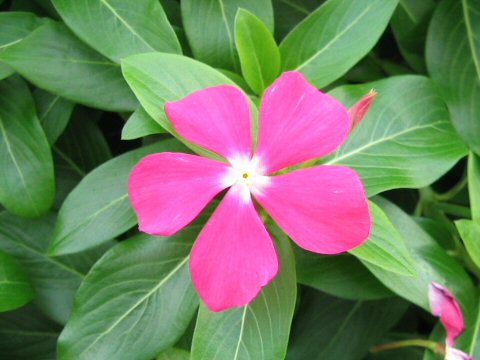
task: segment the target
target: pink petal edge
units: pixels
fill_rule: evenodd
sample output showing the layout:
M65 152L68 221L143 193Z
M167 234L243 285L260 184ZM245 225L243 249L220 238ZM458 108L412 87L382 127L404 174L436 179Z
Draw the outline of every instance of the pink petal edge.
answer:
M191 253L190 268L193 283L203 301L211 311L222 311L233 307L246 305L275 277L278 271L278 263L277 254L271 238L255 209L247 188L235 184L228 192L196 240Z
M372 221L363 186L357 174L350 168L339 166L317 166L310 168L296 170L282 175L270 177L270 182L258 190L254 191L253 195L278 224L300 247L313 252L325 254L337 254L351 249L361 244L368 239L371 229Z
M251 115L248 100L241 90L233 86L227 85L220 85L196 91L178 101L165 103L165 110L176 131L184 138L198 145L214 152L228 159L243 157L250 158L252 153L252 144Z
M172 153L166 152L149 155L145 157L135 166L130 175L128 186L128 190L132 205L138 217L140 230L153 235L171 235L190 223L213 198L226 187L222 179L228 174L228 166L223 163L198 156L180 153Z
M431 282L429 285L429 298L432 314L440 318L440 320L444 327L447 333L447 346L453 346L456 338L459 335L464 331L464 321L461 309L457 301L451 292L446 288L435 282Z
M260 107L259 122L259 135L256 155L267 169L267 173L272 173L289 166L295 165L302 162L327 155L336 149L345 141L351 127L351 121L346 109L341 103L332 97L319 91L309 83L301 73L294 71L290 71L282 74L264 93Z

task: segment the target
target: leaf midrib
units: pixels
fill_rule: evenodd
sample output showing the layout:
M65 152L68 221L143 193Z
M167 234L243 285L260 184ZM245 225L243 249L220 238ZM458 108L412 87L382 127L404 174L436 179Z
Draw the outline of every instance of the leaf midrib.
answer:
M470 50L475 67L477 75L478 80L480 80L480 62L477 56L477 54L475 50L476 48L474 42L474 36L472 28L471 21L469 16L467 0L462 0L462 8L465 21L465 23L469 45Z

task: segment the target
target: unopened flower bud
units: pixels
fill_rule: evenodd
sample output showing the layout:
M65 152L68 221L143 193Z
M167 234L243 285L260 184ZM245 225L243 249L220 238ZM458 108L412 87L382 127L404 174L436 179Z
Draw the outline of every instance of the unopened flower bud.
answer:
M352 129L356 127L364 117L369 109L377 93L373 88L369 93L364 96L349 109L348 113L352 121Z

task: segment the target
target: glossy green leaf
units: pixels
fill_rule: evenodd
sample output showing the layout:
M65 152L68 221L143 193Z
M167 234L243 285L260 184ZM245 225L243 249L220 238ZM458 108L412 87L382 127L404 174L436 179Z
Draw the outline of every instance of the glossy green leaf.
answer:
M443 0L439 5L433 16L429 29L427 39L426 54L427 68L433 79L437 82L450 110L455 128L470 148L480 155L480 123L478 119L480 115L480 2L473 0Z
M470 355L471 355L475 358L479 358L480 356L480 298L479 300L477 309L477 313L473 327L474 330L472 334L470 343L468 348L467 349Z
M373 221L371 234L369 239L361 245L349 251L352 254L358 258L363 262L371 263L384 269L401 275L412 276L416 276L415 266L414 262L408 250L402 237L395 228L383 211L375 203L371 202L369 204L371 214Z
M46 213L52 205L54 199L55 189L52 158L47 139L35 112L35 105L31 94L25 82L17 76L0 81L0 167L2 171L0 178L0 203L9 211L19 216L26 217L37 217Z
M32 305L28 305L19 309L9 312L0 314L0 359L5 360L56 360L56 343L61 327L57 324L47 318L37 309Z
M67 0L53 0L53 4L66 24L72 29L77 36L105 56L116 62L127 56L135 54L156 51L176 53L181 53L180 45L163 9L158 0L79 0L75 1Z
M351 167L359 173L369 196L391 189L404 187L415 188L427 186L436 180L451 168L461 158L467 153L465 147L456 134L443 101L438 95L431 81L421 76L399 76L367 84L342 86L333 90L331 94L341 100L347 108L351 106L371 89L374 88L378 94L364 119L339 149L325 163L343 165Z
M52 146L65 129L72 113L75 104L57 95L55 95L41 89L36 89L33 93L38 115L40 122L50 144Z
M29 33L44 23L44 19L37 18L36 16L28 12L17 12L12 11L8 12L0 12L0 52L1 52L10 46L17 44L23 40ZM0 61L0 81L14 73L13 69Z
M172 348L166 351L161 353L160 355L156 357L156 360L190 360L190 353L187 351L182 349Z
M138 107L137 102L121 75L119 66L100 55L79 40L63 24L50 21L35 30L20 43L7 49L0 53L0 60L5 62L30 81L39 87L62 97L90 106L113 111L132 111Z
M473 322L477 304L476 291L469 276L459 263L451 257L425 232L416 224L414 220L393 204L381 198L376 198L375 202L381 207L403 237L415 261L417 276L413 277L401 276L384 270L368 263L364 263L369 269L381 282L395 293L429 312L428 285L434 281L447 287L457 298L462 308L466 324L466 331L457 341L460 347L473 331Z
M196 360L251 359L281 360L285 358L296 297L296 282L294 258L288 238L276 227L271 226L270 230L275 239L280 261L280 271L276 278L260 292L251 303L243 307L235 308L220 312L210 312L203 304L200 308L193 340L191 359Z
M239 72L240 68L239 64L238 55L235 48L234 29L235 16L239 8L243 8L254 14L264 22L269 30L273 31L273 12L270 0L182 0L181 6L184 28L195 58L212 66Z
M468 160L468 186L470 202L471 209L472 215L472 219L480 224L480 157L474 153L470 152Z
M299 70L316 86L320 88L329 84L340 77L369 52L378 40L385 29L399 0L359 0L355 1L335 0L328 0L304 20L284 38L280 46L282 58L282 66L284 70Z
M369 301L351 301L335 298L317 291L310 290L303 293L299 311L294 321L287 360L301 360L305 359L314 360L332 359L351 360L361 360L368 352L369 348L382 338L391 327L396 324L407 309L408 303L397 298Z
M276 79L280 71L280 53L272 34L261 20L251 13L241 8L237 13L235 20L235 40L236 48L238 52L243 76L250 87L256 93L261 95L266 88Z
M378 281L364 265L352 255L344 254L335 256L315 254L296 247L295 251L297 278L299 283L307 285L332 295L342 298L352 300L375 300L391 296L394 294Z
M141 158L151 153L163 151L180 151L184 149L176 140L167 140L149 146L134 150L110 160L89 173L68 196L61 207L48 253L55 256L82 251L107 241L125 232L137 223L137 218L130 204L127 187L128 177L132 169Z
M407 63L416 71L420 73L426 73L426 68L424 55L427 29L435 4L434 0L401 0L391 20L391 26L399 47L399 49Z
M280 40L286 35L302 20L324 2L324 0L272 0L273 10L274 8L275 26L275 37Z
M177 134L164 112L164 105L166 101L171 101L180 99L192 92L210 86L225 84L235 85L230 79L218 71L204 64L187 57L171 54L152 53L132 56L122 60L122 71L127 81L147 113L165 129L198 153L205 156L216 157L212 153L186 141Z
M27 274L21 265L11 256L7 253L0 250L0 312L11 310L20 307L32 299L34 295L34 291Z
M32 220L20 219L3 211L0 215L0 249L14 256L20 263L26 271L33 285L35 292L34 303L46 314L57 322L64 323L68 317L73 303L73 297L84 276L89 267L98 257L84 254L75 258L66 257L56 258L49 257L46 252L52 232L54 223L54 217L50 215L40 220Z
M480 267L480 223L469 220L463 219L455 221L455 224L464 243L467 251L471 258L479 269Z
M195 224L168 238L155 237L142 234L119 244L106 254L92 269L85 279L77 294L73 313L59 339L59 360L68 360L113 359L117 360L150 359L162 351L174 345L188 325L198 305L198 297L191 283L188 265L189 255L192 243L202 226ZM144 334L149 336L138 336Z
M154 134L165 133L165 129L157 122L141 107L140 107L130 116L122 129L122 133L121 136L122 140L130 140Z

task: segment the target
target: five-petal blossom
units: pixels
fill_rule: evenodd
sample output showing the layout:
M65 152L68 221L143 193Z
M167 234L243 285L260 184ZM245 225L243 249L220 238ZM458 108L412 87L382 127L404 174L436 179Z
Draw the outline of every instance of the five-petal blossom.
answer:
M332 153L344 142L351 128L351 120L344 106L334 98L319 91L307 82L301 73L292 71L284 73L264 92L259 113L258 141L254 152L253 148L251 114L248 98L235 86L221 85L196 91L178 101L166 103L165 110L177 133L189 141L224 157L224 162L184 153L158 153L145 157L134 167L129 180L129 195L138 217L140 230L155 235L170 235L189 224L215 196L224 190L229 189L196 240L191 253L190 268L193 284L210 310L217 311L247 304L276 276L279 266L274 244L255 208L254 199L260 204L280 227L302 248L321 254L335 254L349 250L363 243L370 235L371 217L363 186L358 175L348 167L321 165L280 174L277 171Z

